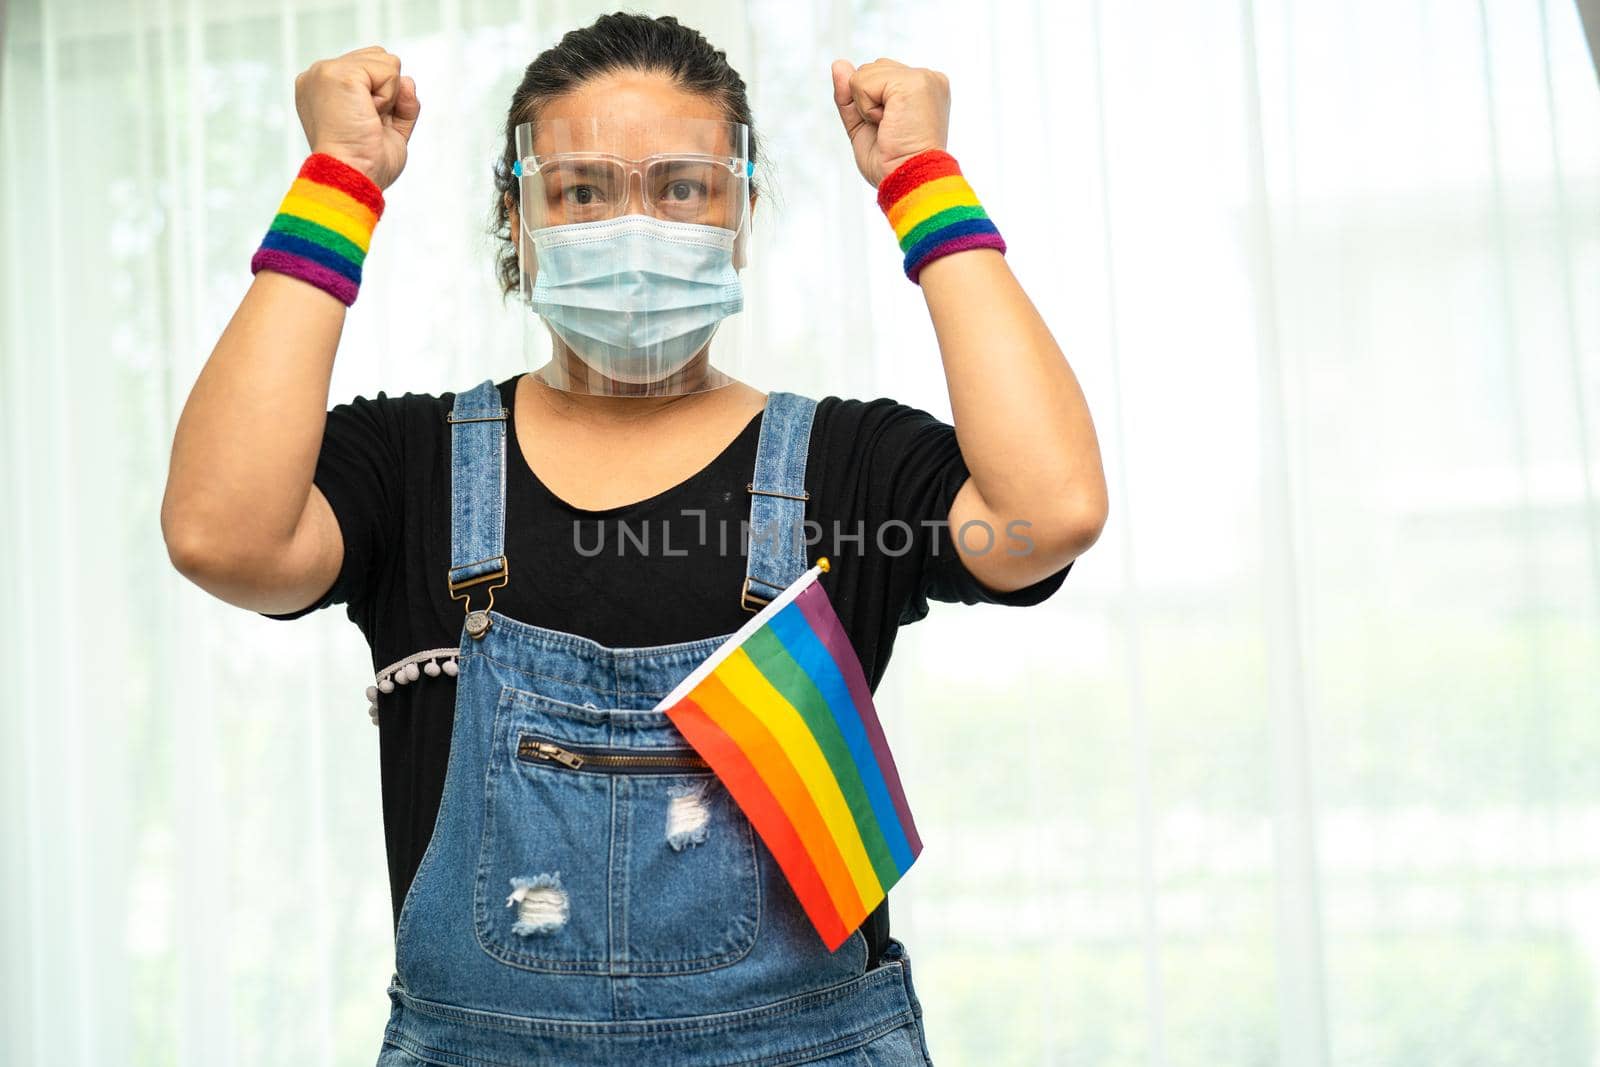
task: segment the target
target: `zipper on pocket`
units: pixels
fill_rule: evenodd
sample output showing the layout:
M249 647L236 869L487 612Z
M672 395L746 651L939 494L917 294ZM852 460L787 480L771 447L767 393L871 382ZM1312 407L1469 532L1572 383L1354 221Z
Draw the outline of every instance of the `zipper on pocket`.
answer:
M517 758L529 762L545 760L556 762L574 770L586 767L598 772L635 773L679 769L709 769L709 764L691 749L671 749L656 753L643 754L637 750L568 745L563 746L533 734L520 734Z

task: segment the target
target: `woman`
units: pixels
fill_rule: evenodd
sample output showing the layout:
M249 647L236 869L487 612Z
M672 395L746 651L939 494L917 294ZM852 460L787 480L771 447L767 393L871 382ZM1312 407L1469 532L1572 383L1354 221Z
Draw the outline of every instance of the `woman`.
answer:
M670 19L615 13L570 33L531 64L511 103L496 181L503 291L520 290L550 335L550 361L537 370L454 394L361 397L323 412L336 345L386 189L400 174L421 106L398 58L375 46L314 64L297 78L297 106L312 150L254 261L255 279L200 375L178 424L162 522L178 570L226 601L285 620L341 602L373 646L387 845L396 927L396 971L382 1063L929 1063L905 947L888 933L887 899L833 952L824 948L749 822L655 705L826 549L836 562L822 581L872 688L881 680L898 626L924 616L929 600L1034 604L1051 594L1106 521L1106 492L1092 420L1072 370L1006 265L1002 240L945 152L949 89L943 74L890 61L833 64L834 98L861 175L877 189L938 333L956 426L899 403L761 393L714 365L710 335L737 308L756 153L743 81L700 34ZM546 758L549 739L592 757L586 769ZM807 536L752 536L775 516Z

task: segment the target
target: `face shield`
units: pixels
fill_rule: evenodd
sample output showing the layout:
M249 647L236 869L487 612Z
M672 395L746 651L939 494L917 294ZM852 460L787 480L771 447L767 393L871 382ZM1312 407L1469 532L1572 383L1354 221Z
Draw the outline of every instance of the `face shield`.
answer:
M677 395L719 387L739 377L749 348L740 272L747 262L751 216L748 128L742 124L695 118L624 119L554 119L517 126L517 245L524 315L524 353L535 376L551 387L579 393L627 396Z

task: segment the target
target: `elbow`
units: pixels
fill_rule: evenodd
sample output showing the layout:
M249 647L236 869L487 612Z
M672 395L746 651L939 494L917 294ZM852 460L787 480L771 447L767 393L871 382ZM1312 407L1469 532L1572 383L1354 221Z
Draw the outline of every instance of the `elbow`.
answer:
M1062 494L1058 507L1041 522L1033 532L1032 537L1041 551L1064 564L1086 553L1101 537L1108 518L1108 501L1102 485L1097 492Z
M262 562L266 557L251 554L210 527L196 521L174 521L163 518L162 530L169 561L174 569L192 584L208 594L233 605L263 611L288 610L274 606L277 602L260 600L264 581L271 570Z
M202 576L211 572L211 561L213 554L208 538L193 525L175 522L169 519L164 511L162 518L162 533L169 561L175 570L192 581L198 581Z
M159 515L160 530L170 563L180 573L188 577L195 564L200 545L192 524L183 521L174 502L172 487L169 482L161 504Z
M217 573L219 563L218 540L205 522L176 503L170 494L163 501L160 516L160 526L169 561L175 570L190 580L200 584Z
M1078 554L1085 552L1097 542L1102 534L1108 520L1109 504L1103 485L1099 492L1079 509L1074 519L1069 522L1069 527L1079 544Z

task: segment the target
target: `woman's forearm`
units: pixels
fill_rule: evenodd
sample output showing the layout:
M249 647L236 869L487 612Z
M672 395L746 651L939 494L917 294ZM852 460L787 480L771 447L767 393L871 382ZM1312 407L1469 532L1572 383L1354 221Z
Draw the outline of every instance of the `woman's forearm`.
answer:
M960 516L952 508L952 527L976 517L990 523L1002 539L1011 521L1023 519L1042 559L1018 565L1018 579L1047 575L1094 543L1106 519L1108 500L1100 450L1088 404L1067 359L999 251L976 248L936 259L922 267L919 279L940 346L958 441L971 476L969 497Z
M289 544L306 505L322 439L333 362L347 309L335 296L293 277L265 270L257 274L202 369L177 423L161 516L162 530L174 562L183 570L204 571L266 559Z

